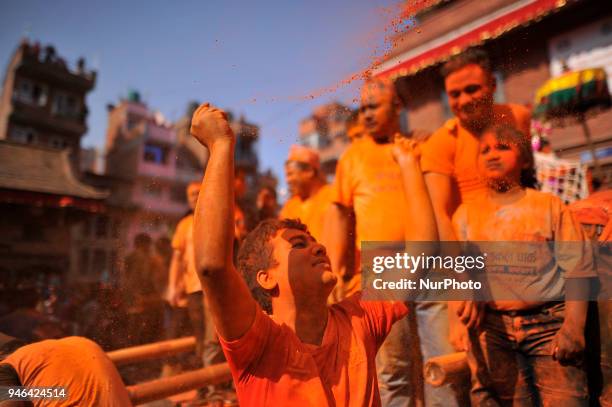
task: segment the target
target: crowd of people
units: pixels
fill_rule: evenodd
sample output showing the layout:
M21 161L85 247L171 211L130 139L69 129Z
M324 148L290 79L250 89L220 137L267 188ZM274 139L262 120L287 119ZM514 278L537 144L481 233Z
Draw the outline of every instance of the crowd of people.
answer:
M134 252L128 256L121 284L127 315L127 332L139 343L181 336L187 324L196 339L196 355L202 367L228 361L234 382L202 388L197 396L211 400L234 385L241 406L463 406L468 398L473 406L589 406L599 401L602 406L612 406L609 297L611 221L602 228L580 217L580 202L571 209L557 197L537 190L530 132L530 111L524 106L494 103L495 79L487 54L475 48L451 58L441 70L453 117L432 134L418 130L402 135L399 123L400 101L391 80L368 78L362 87L357 135L339 160L332 185L326 182L316 150L292 145L284 168L291 198L277 211L275 189L264 187L257 193L257 225L249 225L240 201L245 191L244 177L234 165L235 138L224 112L208 104L201 105L192 116L191 134L211 152L202 183L191 183L186 190L190 211L179 223L171 240L156 243L156 256L149 255L151 239L145 235L136 236ZM549 260L538 262L533 277L512 280L517 292L528 291L541 295L539 300L511 300L501 297L483 301L372 301L362 298L362 242L413 242L486 242L509 241L549 242ZM434 387L423 379L423 361L461 351L466 351L471 383L460 388L450 383ZM0 362L0 384L36 382L23 359L33 358L22 347ZM600 342L599 365L585 357L586 337ZM598 319L590 317L588 294L598 283L600 287ZM178 360L168 359L161 375L173 375L181 368ZM565 252L563 242L576 242L579 249ZM125 403L125 394L119 388L114 399ZM448 250L432 243L431 253ZM114 388L120 387L111 373Z

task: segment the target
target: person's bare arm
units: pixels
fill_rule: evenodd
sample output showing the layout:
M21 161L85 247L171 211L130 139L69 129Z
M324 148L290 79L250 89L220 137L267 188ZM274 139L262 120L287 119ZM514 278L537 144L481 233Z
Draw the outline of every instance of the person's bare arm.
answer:
M415 141L402 137L396 137L394 146L392 152L395 160L398 164L401 171L408 210L407 216L411 219L410 226L405 233L405 237L406 241L419 241L438 242L438 233L436 219L426 184L420 167L418 146Z
M196 267L215 326L220 336L227 340L234 340L243 336L253 323L257 307L246 284L233 265L234 213L234 153L235 137L230 127L224 112L204 103L195 112L192 120L191 133L201 143L208 148L210 155L195 211L193 235Z
M185 268L182 261L182 253L178 250L175 249L172 256L169 273L167 294L167 298L166 298L170 305L174 307L178 306L179 299L182 295L181 289L181 284L178 284L183 275Z
M590 283L589 279L585 278L573 278L571 279L566 279L566 296L572 299L565 301L565 315L563 323L561 327L553 339L551 345L553 358L563 365L580 363L585 347L585 330L588 302L575 300L575 298L588 298Z
M456 200L453 195L452 180L451 176L444 174L430 172L425 174L425 182L431 198L432 204L436 219L440 241L450 242L458 240L453 227L452 220L452 215L456 209ZM466 327L471 328L479 325L483 317L484 304L473 301L449 301L448 306L449 314L449 339L452 345L458 350L465 350L467 347L467 334ZM454 256L460 254L460 250L459 246L451 246L448 242L445 246L446 253L444 254ZM467 278L467 274L463 273L456 276L461 279Z
M338 203L333 203L329 207L325 217L325 224L322 242L327 249L333 271L343 278L348 278L354 274L354 270L348 270L346 261L349 245L354 244L354 237L350 235L351 223L355 218L351 216L350 209Z
M453 241L457 240L453 229L451 217L456 207L456 200L453 195L452 180L451 176L444 174L428 172L424 176L425 181L432 204L435 216L440 241Z

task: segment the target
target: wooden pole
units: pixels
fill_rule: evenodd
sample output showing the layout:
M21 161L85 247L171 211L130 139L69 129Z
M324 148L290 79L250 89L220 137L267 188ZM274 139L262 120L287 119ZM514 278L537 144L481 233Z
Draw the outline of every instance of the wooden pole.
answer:
M195 337L186 337L126 348L108 352L107 356L118 366L146 360L163 358L164 357L191 351L195 348Z
M231 375L229 367L227 363L222 363L193 371L130 386L127 387L128 394L133 404L137 405L157 400L161 400L171 396L207 386L222 383L231 380Z
M450 383L455 383L460 381L470 374L468 365L466 352L459 352L431 358L425 364L424 371L425 381L435 387Z

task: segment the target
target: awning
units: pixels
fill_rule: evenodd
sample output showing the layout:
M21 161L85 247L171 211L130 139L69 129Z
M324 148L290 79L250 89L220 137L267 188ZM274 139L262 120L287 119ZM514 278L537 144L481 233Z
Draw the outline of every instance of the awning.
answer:
M444 60L451 56L459 53L470 47L482 44L487 41L498 37L518 27L523 26L563 7L568 3L564 0L522 0L491 13L431 41L380 63L373 71L374 75L380 77L390 77L394 79L398 77L410 75ZM412 35L410 31L407 35Z

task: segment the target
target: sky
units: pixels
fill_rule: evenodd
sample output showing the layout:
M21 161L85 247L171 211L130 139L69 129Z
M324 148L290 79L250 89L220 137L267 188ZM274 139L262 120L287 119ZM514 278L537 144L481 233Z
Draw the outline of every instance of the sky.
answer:
M190 101L208 101L258 124L261 128L258 149L261 170L271 168L284 186L283 165L289 146L298 141L298 123L310 114L316 106L335 100L355 108L360 82L339 86L342 80L367 68L384 48L385 29L391 18L396 17L401 4L399 0L267 1L117 1L91 2L60 0L49 1L20 0L2 2L0 6L0 59L3 63L3 75L12 54L24 36L43 45L52 44L71 67L81 55L86 58L86 66L98 72L96 87L87 97L89 129L82 141L82 147L103 147L107 121L106 105L127 96L129 89L136 89L150 108L159 111L171 122L181 117Z

